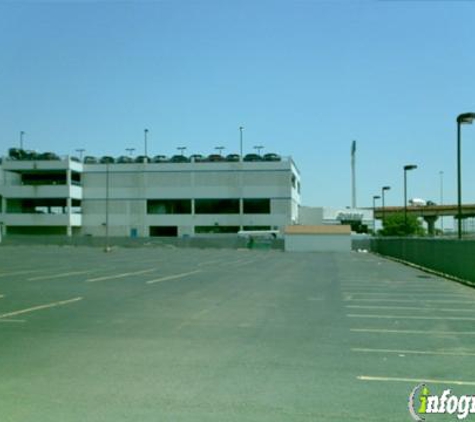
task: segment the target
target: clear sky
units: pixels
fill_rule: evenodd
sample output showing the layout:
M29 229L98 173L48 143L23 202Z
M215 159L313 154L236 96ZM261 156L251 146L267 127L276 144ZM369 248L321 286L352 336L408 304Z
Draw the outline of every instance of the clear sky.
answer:
M149 155L177 153L176 146L188 146L187 153L213 154L215 146L226 146L225 154L239 152L239 126L244 126L245 152L252 152L253 145L265 145L265 151L292 156L301 172L304 205L343 207L351 204L350 149L352 140L357 140L357 205L368 206L384 184L393 187L386 195L387 205L403 205L403 164L416 164L420 167L408 175L409 196L440 201L440 171L443 171L444 203L456 202L456 115L475 110L475 1L378 1L180 0L116 2L106 1L0 1L0 153L19 144L19 131L25 131L25 148L67 154L84 147L87 155L123 155L130 146L143 153L143 129L149 128ZM464 202L475 203L475 124L463 126L463 162Z

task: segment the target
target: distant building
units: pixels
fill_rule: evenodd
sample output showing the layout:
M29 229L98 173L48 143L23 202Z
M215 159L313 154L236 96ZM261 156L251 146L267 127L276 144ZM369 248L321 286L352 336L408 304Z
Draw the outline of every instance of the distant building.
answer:
M149 162L95 163L91 160L86 164L70 158L52 159L15 159L5 156L0 167L0 222L3 234L75 235L110 236L144 237L153 236L190 236L232 234L242 230L282 230L285 226L297 223L300 203L300 173L290 157L263 161L234 161L225 160L190 162L171 162L162 158L157 163Z

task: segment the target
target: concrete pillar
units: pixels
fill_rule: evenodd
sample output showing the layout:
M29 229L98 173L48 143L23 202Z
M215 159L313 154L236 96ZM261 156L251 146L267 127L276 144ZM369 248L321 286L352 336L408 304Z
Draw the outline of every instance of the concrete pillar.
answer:
M72 204L71 191L72 177L72 173L70 169L67 169L66 174L66 181L68 189L67 188L68 193L68 197L66 199L66 203L67 225L67 236L70 237L72 236L71 216L72 212Z
M434 236L435 234L435 224L438 218L437 216L424 216L424 221L427 223L428 227L428 233L430 236Z

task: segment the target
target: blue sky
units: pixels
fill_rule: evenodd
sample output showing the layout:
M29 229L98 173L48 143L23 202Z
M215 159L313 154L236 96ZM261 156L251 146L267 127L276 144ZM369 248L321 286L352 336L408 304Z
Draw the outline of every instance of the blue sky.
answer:
M149 128L149 154L175 155L177 146L188 146L187 153L213 154L215 145L226 146L225 153L239 152L239 126L244 126L245 152L251 152L254 145L265 145L265 151L291 155L302 173L303 202L307 205L343 207L351 204L350 149L352 140L357 140L357 197L359 206L369 206L384 184L393 187L386 195L386 204L403 205L403 164L416 164L420 167L409 175L409 196L440 201L440 171L444 172L444 202L456 202L456 115L475 110L475 50L472 42L475 23L475 1L319 1L313 0L291 1L166 0L153 2L129 2L93 1L76 2L0 1L0 153L19 143L19 131L25 131L25 148L73 155L75 148L85 148L89 155L122 155L129 146L143 152L143 129ZM463 126L463 160L464 202L475 202L475 124Z

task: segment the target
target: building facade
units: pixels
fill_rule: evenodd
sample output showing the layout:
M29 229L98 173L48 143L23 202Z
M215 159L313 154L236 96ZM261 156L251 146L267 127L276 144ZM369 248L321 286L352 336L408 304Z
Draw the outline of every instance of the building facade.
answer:
M287 225L297 223L300 200L300 173L291 158L283 158L279 161L233 162L221 161L217 162L101 163L86 164L67 158L56 160L23 160L4 158L0 167L0 195L1 207L0 222L3 234L42 234L136 237L161 236L203 236L236 233L240 230L281 230Z

